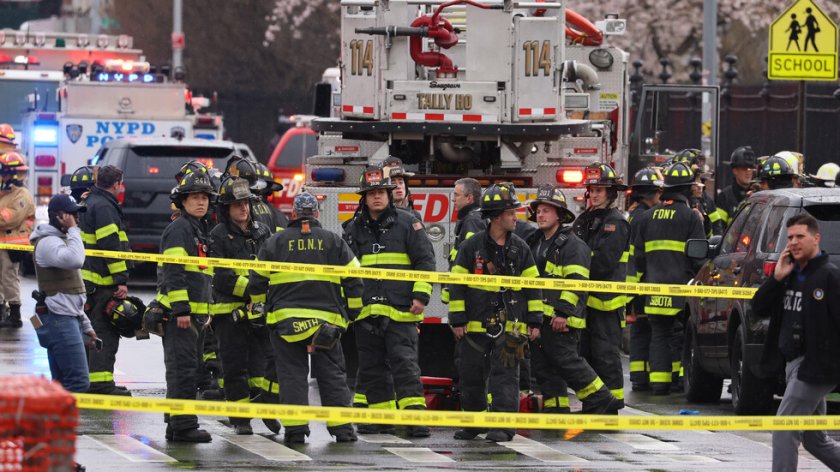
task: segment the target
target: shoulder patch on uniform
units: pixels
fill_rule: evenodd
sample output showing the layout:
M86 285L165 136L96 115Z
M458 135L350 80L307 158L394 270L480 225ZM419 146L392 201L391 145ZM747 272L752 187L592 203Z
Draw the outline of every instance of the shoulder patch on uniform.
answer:
M419 231L423 229L423 225L421 222L417 221L412 225L415 230L415 231Z
M616 230L616 225L614 224L605 224L604 227L604 231L607 232L615 232Z
M818 301L822 301L824 297L824 293L823 289L818 288L813 291L813 298Z

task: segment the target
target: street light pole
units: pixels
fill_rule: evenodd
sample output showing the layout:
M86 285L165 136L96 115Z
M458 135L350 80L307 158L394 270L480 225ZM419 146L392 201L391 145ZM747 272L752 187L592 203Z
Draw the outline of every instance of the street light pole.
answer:
M174 38L183 35L182 20L183 11L182 6L182 0L173 0L173 30L172 34L173 40L172 63L172 68L173 72L183 65L183 46L177 48L174 42Z
M717 47L717 0L703 0L703 58L704 82L708 85L717 85L718 58ZM712 156L711 152L715 148L712 144L712 106L709 93L703 93L701 117L702 124L701 135L701 149L709 162L713 163L713 172L718 168L719 156ZM716 134L713 139L720 139Z

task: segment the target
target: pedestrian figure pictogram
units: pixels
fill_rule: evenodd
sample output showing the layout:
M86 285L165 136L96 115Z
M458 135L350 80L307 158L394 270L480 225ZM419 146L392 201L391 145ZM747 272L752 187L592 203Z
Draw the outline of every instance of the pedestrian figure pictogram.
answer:
M800 51L799 41L798 36L801 31L801 27L798 22L796 14L791 14L791 24L786 32L790 32L789 40L787 46L786 50L790 50L791 42L796 46L797 51Z
M768 48L768 78L778 80L836 80L838 75L838 29L833 19L826 15L815 0L796 0L782 10L770 26Z

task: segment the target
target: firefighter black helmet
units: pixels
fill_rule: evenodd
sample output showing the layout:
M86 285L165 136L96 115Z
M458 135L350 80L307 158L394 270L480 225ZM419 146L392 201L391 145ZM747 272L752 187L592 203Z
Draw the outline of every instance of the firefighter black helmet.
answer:
M537 198L529 202L529 206L531 210L531 220L536 222L536 209L539 204L547 204L556 208L561 224L567 224L574 221L575 215L568 208L567 201L565 196L560 188L547 184L542 186L538 189Z

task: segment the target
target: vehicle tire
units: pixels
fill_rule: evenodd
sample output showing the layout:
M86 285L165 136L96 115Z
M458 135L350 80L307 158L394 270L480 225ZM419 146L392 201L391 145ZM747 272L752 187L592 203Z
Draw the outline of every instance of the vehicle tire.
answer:
M689 402L700 403L715 403L719 401L722 394L723 382L723 378L709 373L704 370L701 365L698 358L697 339L695 328L689 324L685 331L685 337L683 357L684 381L686 398Z
M736 415L761 415L771 413L774 390L772 382L756 377L743 361L746 341L746 326L742 323L738 327L730 354L731 376L732 374L731 391L733 408Z

